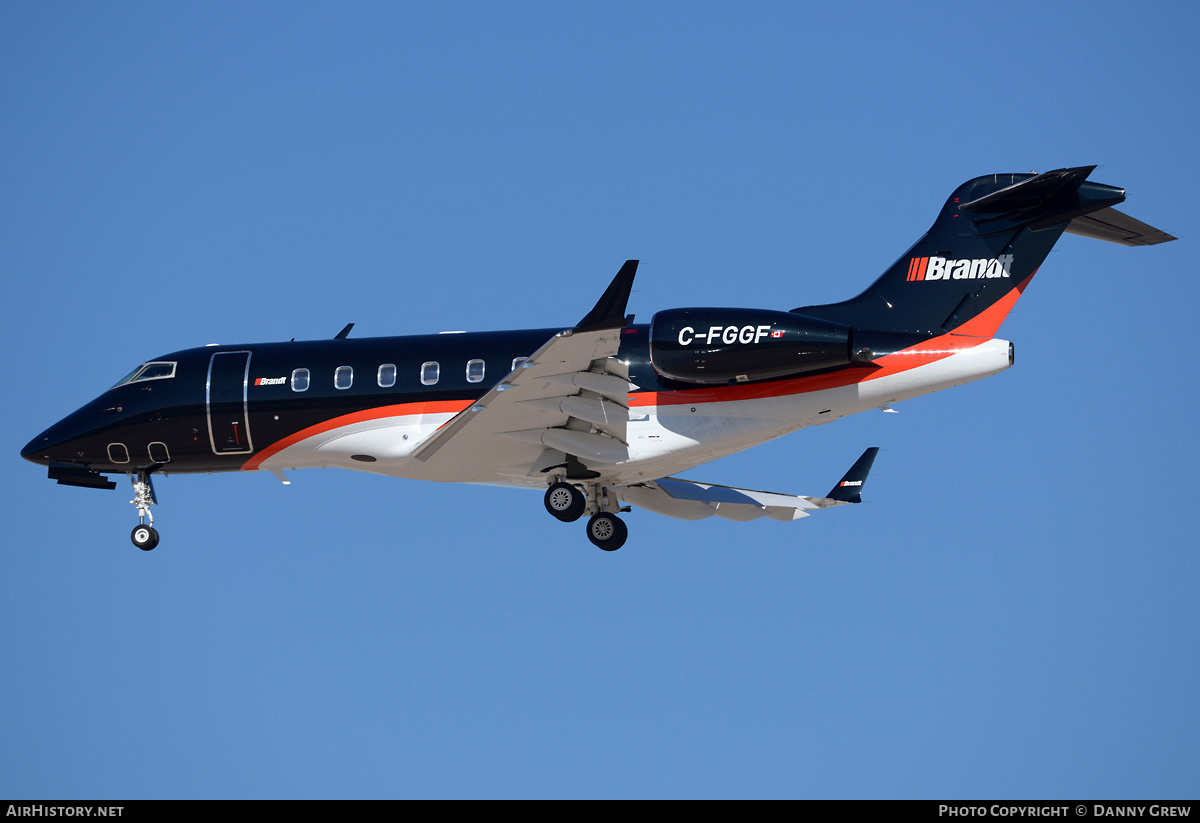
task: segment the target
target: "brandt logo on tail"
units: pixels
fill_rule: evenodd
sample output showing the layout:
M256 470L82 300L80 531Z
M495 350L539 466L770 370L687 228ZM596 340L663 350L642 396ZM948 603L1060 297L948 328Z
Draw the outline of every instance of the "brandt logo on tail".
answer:
M1009 277L1014 255L1005 254L993 259L950 259L936 256L913 258L910 263L906 280L910 282L922 281L976 279Z

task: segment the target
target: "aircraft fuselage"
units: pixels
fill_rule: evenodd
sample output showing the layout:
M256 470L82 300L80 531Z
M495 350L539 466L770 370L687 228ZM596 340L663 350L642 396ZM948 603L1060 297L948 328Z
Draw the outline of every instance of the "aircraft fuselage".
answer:
M104 473L125 473L133 480L139 522L131 537L141 549L155 548L152 475L242 470L274 473L309 467L332 467L441 482L504 484L545 489L545 508L566 523L588 514L587 537L609 552L626 542L625 503L681 519L796 519L813 510L857 502L878 448L870 447L825 498L735 489L678 478L676 473L798 430L995 374L1013 364L1013 346L994 335L1064 231L1126 245L1154 245L1174 238L1112 208L1124 200L1124 190L1086 180L1094 166L1031 174L995 174L971 179L951 193L930 230L864 291L848 301L787 310L717 307L667 308L639 326L625 312L639 262L627 260L590 312L574 326L529 330L350 339L348 327L333 340L206 347L182 350L143 364L118 384L30 441L21 456L49 467L48 476L61 484L114 489Z
M165 374L118 384L32 440L22 454L33 462L80 465L99 472L208 473L226 471L334 466L396 476L452 482L497 482L495 477L475 476L469 463L438 473L410 457L425 438L483 395L500 378L509 373L558 330L540 329L201 347L174 352L146 362ZM875 363L824 370L798 378L715 385L690 384L661 377L650 361L648 324L625 327L616 359L628 372L630 458L601 472L619 483L676 472L803 427L996 373L1011 363L1008 342L966 338L891 354L891 369ZM535 476L526 485L543 485Z

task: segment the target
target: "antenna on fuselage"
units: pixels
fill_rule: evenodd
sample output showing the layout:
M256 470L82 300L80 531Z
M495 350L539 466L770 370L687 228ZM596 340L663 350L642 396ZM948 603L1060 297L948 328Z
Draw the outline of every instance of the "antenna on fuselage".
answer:
M349 323L336 335L334 339L342 340L347 339L348 335L355 324L352 322Z

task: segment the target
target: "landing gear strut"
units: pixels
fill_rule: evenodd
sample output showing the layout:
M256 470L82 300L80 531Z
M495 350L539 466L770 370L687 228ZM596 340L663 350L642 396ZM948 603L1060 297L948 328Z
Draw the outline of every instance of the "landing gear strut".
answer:
M144 551L152 551L159 543L159 534L153 526L153 516L149 507L156 502L154 491L149 472L139 472L136 476L131 475L135 498L129 502L138 509L139 525L135 527L131 533L131 540L135 546Z

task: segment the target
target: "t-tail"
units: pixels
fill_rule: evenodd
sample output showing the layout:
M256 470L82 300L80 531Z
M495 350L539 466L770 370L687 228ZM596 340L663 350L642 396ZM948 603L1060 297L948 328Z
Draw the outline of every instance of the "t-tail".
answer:
M952 193L932 227L871 286L855 298L838 303L793 309L795 313L872 331L932 335L949 332L991 338L1064 231L1130 246L1162 243L1176 238L1113 209L1125 199L1125 190L1087 180L1095 165L1033 174L994 174L969 180Z

